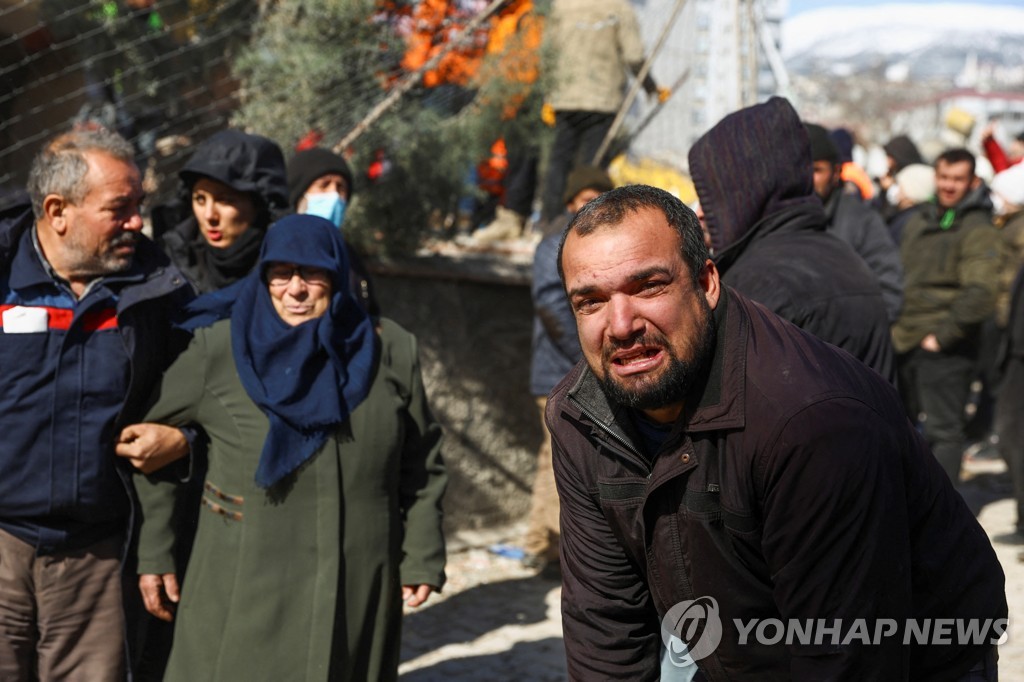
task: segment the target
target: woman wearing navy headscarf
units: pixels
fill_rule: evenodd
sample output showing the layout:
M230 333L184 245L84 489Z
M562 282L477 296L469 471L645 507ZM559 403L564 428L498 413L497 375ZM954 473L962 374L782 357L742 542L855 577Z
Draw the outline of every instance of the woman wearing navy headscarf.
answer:
M402 601L417 606L445 582L440 502L447 479L440 454L440 428L428 410L413 337L387 318L376 328L348 290L348 264L339 231L327 220L306 214L283 218L268 231L255 271L235 285L197 300L192 310L193 343L166 372L146 419L174 425L199 424L209 437L209 460L198 530L184 585L179 592L172 556L175 483L159 473L135 476L143 518L139 542L140 586L148 611L176 624L167 680L225 679L388 680L397 678Z

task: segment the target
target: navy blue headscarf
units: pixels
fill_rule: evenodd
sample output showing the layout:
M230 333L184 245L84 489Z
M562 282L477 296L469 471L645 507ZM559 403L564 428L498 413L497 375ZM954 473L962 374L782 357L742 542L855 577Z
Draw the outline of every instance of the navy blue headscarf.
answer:
M247 393L269 419L270 427L256 471L256 483L267 489L307 461L323 445L329 435L368 395L375 368L375 335L371 321L349 291L349 265L341 235L330 221L311 215L294 215L281 219L268 230L256 267L248 276L229 287L196 299L189 307L188 329L194 329L230 316L232 345L237 371ZM328 311L319 318L292 327L283 321L275 310L263 275L267 265L272 261L321 268L332 273L332 295Z

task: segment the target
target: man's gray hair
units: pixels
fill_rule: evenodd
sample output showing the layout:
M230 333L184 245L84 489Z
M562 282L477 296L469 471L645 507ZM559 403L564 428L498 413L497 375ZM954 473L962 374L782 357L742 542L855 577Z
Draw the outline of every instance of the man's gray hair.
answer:
M27 189L31 199L34 214L37 220L43 218L43 203L46 196L53 194L59 195L72 204L77 204L83 200L88 190L85 180L89 168L84 153L93 151L101 152L125 162L134 164L134 150L130 143L118 134L103 129L86 131L77 131L61 134L46 144L33 161L28 178Z

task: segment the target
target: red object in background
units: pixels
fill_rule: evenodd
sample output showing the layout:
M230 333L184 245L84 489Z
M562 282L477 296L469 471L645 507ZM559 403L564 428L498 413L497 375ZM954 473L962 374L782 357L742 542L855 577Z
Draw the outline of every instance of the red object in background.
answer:
M295 151L299 152L308 150L317 147L324 137L323 133L314 129L312 129L295 144Z
M27 34L22 37L22 46L27 54L33 54L51 46L53 42L52 34L44 25Z
M391 168L391 161L387 158L383 149L377 149L375 152L375 160L368 165L366 176L372 182L377 182L387 175Z
M477 165L478 185L485 192L503 199L505 190L504 181L508 166L508 153L504 138L500 138L492 144L490 151L491 155Z

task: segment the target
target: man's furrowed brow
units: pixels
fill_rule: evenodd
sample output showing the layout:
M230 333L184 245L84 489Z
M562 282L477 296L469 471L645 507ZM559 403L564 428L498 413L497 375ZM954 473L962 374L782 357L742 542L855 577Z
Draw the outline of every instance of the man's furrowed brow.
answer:
M638 272L630 276L629 281L634 282L644 281L656 276L660 275L667 276L672 276L671 270L665 267L659 266L654 266Z
M591 285L589 286L577 287L572 289L568 291L568 297L571 299L582 296L586 296L591 294L598 290L596 286Z

